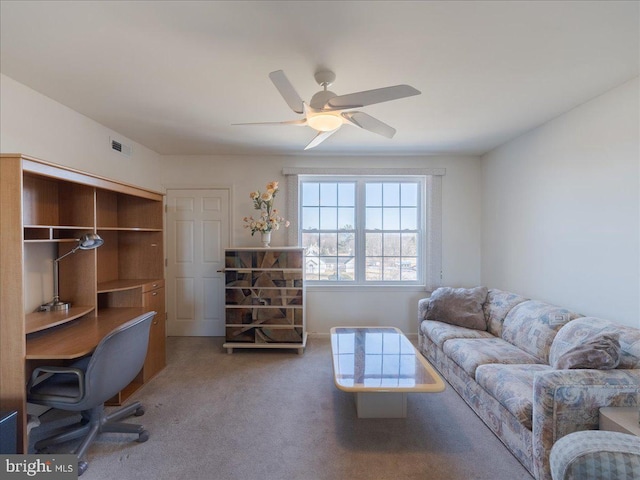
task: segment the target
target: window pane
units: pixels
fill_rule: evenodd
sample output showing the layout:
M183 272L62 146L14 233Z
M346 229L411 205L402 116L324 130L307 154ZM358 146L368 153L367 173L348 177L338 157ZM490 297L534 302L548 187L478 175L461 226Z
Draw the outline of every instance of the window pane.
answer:
M385 257L394 256L400 256L401 252L400 247L400 234L394 233L385 233L383 240L383 254Z
M352 207L348 207L346 208L338 208L338 228L346 230L355 230L355 209Z
M417 280L417 259L414 257L403 257L401 264L401 280L408 281L413 281Z
M378 281L382 280L382 257L367 257L366 262L366 266L365 279L368 281Z
M400 230L400 208L383 208L383 226L384 230Z
M365 201L367 207L372 206L382 206L382 183L367 183L366 186L366 203Z
M417 208L401 208L401 228L404 230L418 230L417 215Z
M355 234L351 233L338 233L338 243L337 254L340 256L353 256L355 253L355 244L354 242L355 238Z
M320 263L320 260L318 256L313 256L307 255L305 258L305 280L320 280L320 271L319 267Z
M320 207L320 230L337 230L337 211L335 207L330 207L328 208L324 207Z
M319 235L316 233L303 233L302 238L302 245L306 250L307 255L319 255Z
M366 245L365 249L367 257L372 256L382 256L382 233L366 233Z
M401 186L401 205L406 206L418 206L418 185L414 183L403 183Z
M337 280L337 276L336 257L320 257L320 280Z
M355 270L354 268L355 262L353 257L339 257L338 260L338 280L343 281L353 281L355 278Z
M403 256L417 256L418 248L417 249L418 238L417 234L413 233L403 233L402 236L401 250Z
M394 257L389 258L385 256L383 264L383 281L391 281L400 280L400 263L398 258Z
M355 183L338 183L338 206L355 206Z
M333 233L321 233L320 236L320 256L335 256L337 253L337 234Z
M382 208L366 208L366 230L382 230Z
M319 251L319 235L315 233L303 233L302 238L302 245L306 250L305 279L312 280L319 280L319 266L320 262L318 257Z
M383 183L383 206L400 206L400 185L397 183Z
M319 206L319 183L305 182L302 185L302 206Z
M301 225L303 230L316 230L320 228L319 217L319 209L316 207L303 207L302 212L302 216L303 216Z
M321 183L320 186L320 204L323 206L337 206L337 183Z

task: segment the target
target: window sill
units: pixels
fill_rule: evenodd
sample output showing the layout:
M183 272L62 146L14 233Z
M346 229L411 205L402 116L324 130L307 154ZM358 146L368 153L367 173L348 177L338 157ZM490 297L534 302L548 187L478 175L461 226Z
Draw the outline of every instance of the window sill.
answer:
M428 291L425 285L418 285L414 284L410 285L343 285L311 285L307 283L306 288L307 292L317 292L348 291L349 293L358 292L388 292L392 291L403 292L418 292L423 293Z

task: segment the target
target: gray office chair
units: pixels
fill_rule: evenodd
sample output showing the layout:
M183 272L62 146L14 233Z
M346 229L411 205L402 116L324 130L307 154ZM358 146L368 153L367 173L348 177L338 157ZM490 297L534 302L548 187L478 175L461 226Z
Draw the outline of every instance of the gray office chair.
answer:
M150 325L156 312L148 312L116 328L102 339L91 356L85 357L67 367L39 367L35 369L27 386L27 401L63 410L81 412L82 416L80 423L68 427L62 432L37 442L34 446L37 452L50 445L64 442L85 436L73 453L78 456L78 475L82 475L89 465L83 458L88 448L100 432L120 432L138 434L137 442L145 442L149 437L149 433L140 425L118 422L120 420L133 414L137 416L144 414L144 409L140 402L135 402L108 414L105 412L104 403L118 393L132 381L143 367L148 346Z

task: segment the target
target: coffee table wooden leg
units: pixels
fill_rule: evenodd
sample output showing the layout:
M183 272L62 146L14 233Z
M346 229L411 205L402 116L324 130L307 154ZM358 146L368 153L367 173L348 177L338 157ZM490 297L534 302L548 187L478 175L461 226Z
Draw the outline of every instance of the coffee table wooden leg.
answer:
M355 392L357 414L358 418L406 418L407 393L403 392Z

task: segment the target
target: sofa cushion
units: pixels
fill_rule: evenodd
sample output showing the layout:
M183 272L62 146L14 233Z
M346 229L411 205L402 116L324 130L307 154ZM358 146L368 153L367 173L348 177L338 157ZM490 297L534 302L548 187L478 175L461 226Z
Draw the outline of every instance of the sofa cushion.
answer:
M421 324L421 331L426 336L441 349L445 341L456 338L494 338L491 334L485 331L471 329L436 321L423 321Z
M584 343L573 347L564 352L552 366L558 369L612 369L616 368L620 360L620 346L617 335L599 335L590 339Z
M552 342L558 330L567 323L580 315L563 308L555 306L540 301L530 300L519 304L512 308L504 320L502 332L502 338L537 358L540 363L549 363L549 353Z
M555 368L589 368L602 369L617 368L623 356L620 341L620 334L625 333L621 326L598 318L588 317L583 317L570 322L559 330L551 345L551 350L549 354L549 364Z
M517 294L496 289L489 289L485 303L483 305L483 309L487 325L487 331L498 337L501 337L503 322L506 316L512 308L528 299Z
M445 342L443 348L444 353L467 373L471 378L475 378L476 369L479 365L496 363L499 364L531 364L540 363L535 357L525 352L506 341L499 338L494 337L483 339L452 339Z
M533 385L534 377L537 373L553 370L550 366L538 364L514 365L487 364L477 367L475 380L481 386L504 407L518 419L527 429L532 430L533 396Z
M477 287L469 289L445 287L440 287L434 291L431 295L426 315L426 320L433 320L469 328L480 330L486 330L486 322L483 311L482 306L486 299L487 293L487 287Z

